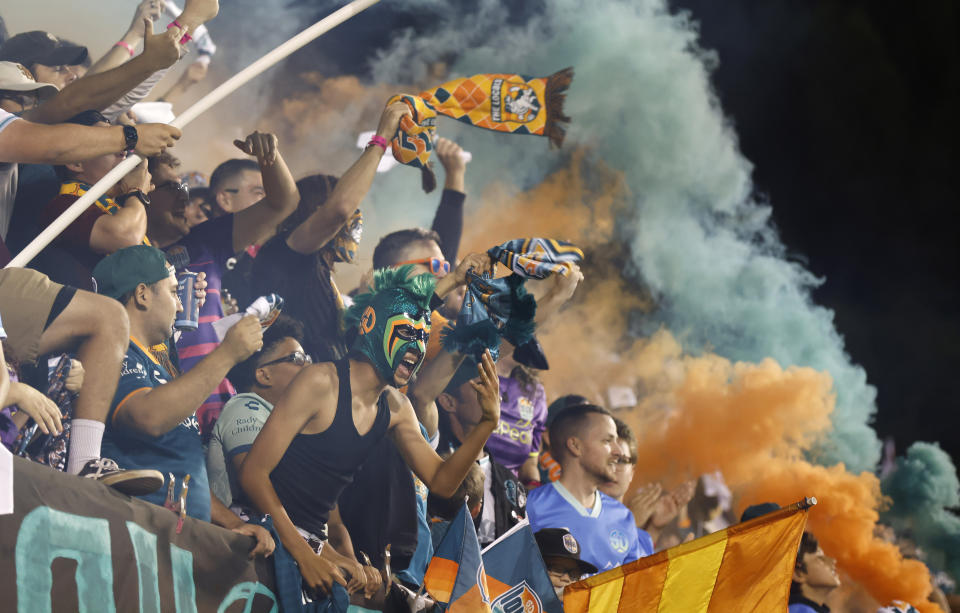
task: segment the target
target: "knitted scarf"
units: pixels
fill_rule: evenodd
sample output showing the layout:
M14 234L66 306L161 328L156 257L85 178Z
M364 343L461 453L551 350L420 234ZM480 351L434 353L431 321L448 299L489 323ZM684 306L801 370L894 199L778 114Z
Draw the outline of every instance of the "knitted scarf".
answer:
M397 162L421 169L423 190L429 193L436 187L436 180L429 162L436 130L436 116L441 114L475 126L501 132L547 136L554 147L561 147L570 118L563 113L564 94L573 79L573 68L568 68L547 77L533 78L515 74L481 74L450 81L416 96L408 95L396 95L388 101L388 105L398 101L404 101L411 109L412 117L404 117L390 146Z

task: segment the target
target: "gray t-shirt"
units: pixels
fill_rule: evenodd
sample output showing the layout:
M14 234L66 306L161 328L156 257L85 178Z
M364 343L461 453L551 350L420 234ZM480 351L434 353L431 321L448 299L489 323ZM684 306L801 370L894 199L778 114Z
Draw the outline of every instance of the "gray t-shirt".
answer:
M236 454L249 452L257 435L263 427L273 408L271 404L255 393L241 393L226 402L214 426L207 450L207 470L211 491L225 506L244 501L245 497L241 495L239 476L231 461Z
M13 210L17 189L18 163L0 163L0 238L6 239ZM0 132L14 121L19 117L6 111L0 110Z

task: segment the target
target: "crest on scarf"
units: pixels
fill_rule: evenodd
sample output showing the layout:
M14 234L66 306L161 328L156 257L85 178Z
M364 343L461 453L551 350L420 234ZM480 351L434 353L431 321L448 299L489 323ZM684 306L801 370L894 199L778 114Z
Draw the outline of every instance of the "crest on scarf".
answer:
M540 598L529 586L525 580L500 595L491 603L492 613L542 613L543 607Z
M523 82L507 81L498 78L493 81L491 91L491 119L498 123L512 122L517 123L527 123L533 121L540 112L542 105L534 88Z

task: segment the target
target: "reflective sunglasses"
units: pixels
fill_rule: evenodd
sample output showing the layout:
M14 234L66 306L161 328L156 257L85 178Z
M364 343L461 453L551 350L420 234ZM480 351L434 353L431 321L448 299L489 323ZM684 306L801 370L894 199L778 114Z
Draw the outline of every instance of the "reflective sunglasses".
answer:
M450 271L450 263L444 259L438 258L423 258L421 259L413 260L402 262L396 265L396 267L411 264L415 265L420 264L426 265L429 269L430 273L436 276L449 273Z
M259 365L258 368L260 368L279 363L290 362L294 363L296 366L300 367L312 363L312 358L308 355L301 351L297 351L292 353Z
M164 189L171 189L181 198L189 199L189 188L187 184L176 180L171 180L155 186L155 190Z

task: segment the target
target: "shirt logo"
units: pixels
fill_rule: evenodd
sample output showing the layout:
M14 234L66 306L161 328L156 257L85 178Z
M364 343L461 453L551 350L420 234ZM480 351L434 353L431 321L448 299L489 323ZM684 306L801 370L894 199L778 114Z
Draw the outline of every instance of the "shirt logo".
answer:
M492 613L541 613L543 610L542 604L536 592L531 589L525 581L518 585L514 586L494 599L491 605Z
M629 539L622 531L615 529L610 532L609 539L610 544L614 551L622 554L627 552L629 545Z
M518 400L518 411L521 418L527 422L531 421L534 415L534 406L532 402L525 397L520 397Z

